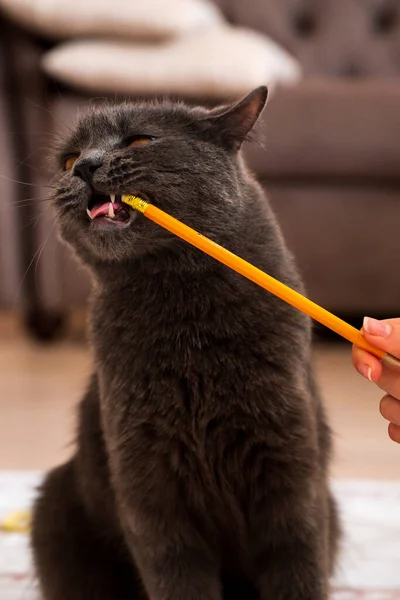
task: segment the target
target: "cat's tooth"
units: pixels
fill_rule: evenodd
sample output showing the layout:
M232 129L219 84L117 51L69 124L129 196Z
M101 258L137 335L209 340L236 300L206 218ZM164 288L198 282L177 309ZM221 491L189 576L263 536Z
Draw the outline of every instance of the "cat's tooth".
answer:
M113 218L115 217L115 213L114 211L112 202L109 203L108 212L108 217Z
M90 219L93 220L92 215L91 217L91 212L87 207L86 211Z
M114 203L115 203L115 194L110 194L111 202Z

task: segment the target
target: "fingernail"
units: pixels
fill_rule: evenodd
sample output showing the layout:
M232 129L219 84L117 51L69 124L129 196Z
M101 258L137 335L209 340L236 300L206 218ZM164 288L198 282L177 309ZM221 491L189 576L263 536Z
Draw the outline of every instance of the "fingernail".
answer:
M372 368L367 365L363 364L358 367L357 368L358 372L364 377L368 379L372 382Z
M371 335L377 336L385 338L389 337L392 331L392 327L388 324L383 323L380 321L373 318L365 317L363 321L363 327L365 331Z

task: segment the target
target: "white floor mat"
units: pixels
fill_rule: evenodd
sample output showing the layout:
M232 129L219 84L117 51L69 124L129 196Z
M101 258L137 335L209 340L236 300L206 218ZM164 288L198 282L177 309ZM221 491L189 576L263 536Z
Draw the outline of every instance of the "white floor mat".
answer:
M364 481L343 481L334 482L334 490L339 501L345 530L345 535L339 568L334 581L332 600L400 600L400 482ZM31 565L28 539L26 535L0 532L0 600L38 600ZM0 472L0 523L11 511L28 509L35 494L35 489L41 478L41 474L32 472Z

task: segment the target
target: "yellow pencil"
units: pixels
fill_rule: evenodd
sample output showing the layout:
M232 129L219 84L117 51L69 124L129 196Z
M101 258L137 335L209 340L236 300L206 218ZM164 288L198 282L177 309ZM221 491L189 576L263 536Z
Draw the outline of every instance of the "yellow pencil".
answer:
M160 209L135 196L123 196L123 201L134 209L143 214L149 219L202 251L283 300L335 332L360 348L369 352L384 362L393 366L400 367L400 360L388 353L371 345L358 330L320 306L244 260L169 215Z

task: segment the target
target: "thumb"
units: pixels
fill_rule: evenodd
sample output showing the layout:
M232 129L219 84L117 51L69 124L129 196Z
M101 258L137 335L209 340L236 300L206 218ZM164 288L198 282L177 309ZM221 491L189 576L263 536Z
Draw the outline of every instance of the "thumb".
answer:
M364 336L370 343L400 359L400 318L383 320L380 321L366 316L364 319L362 332Z

